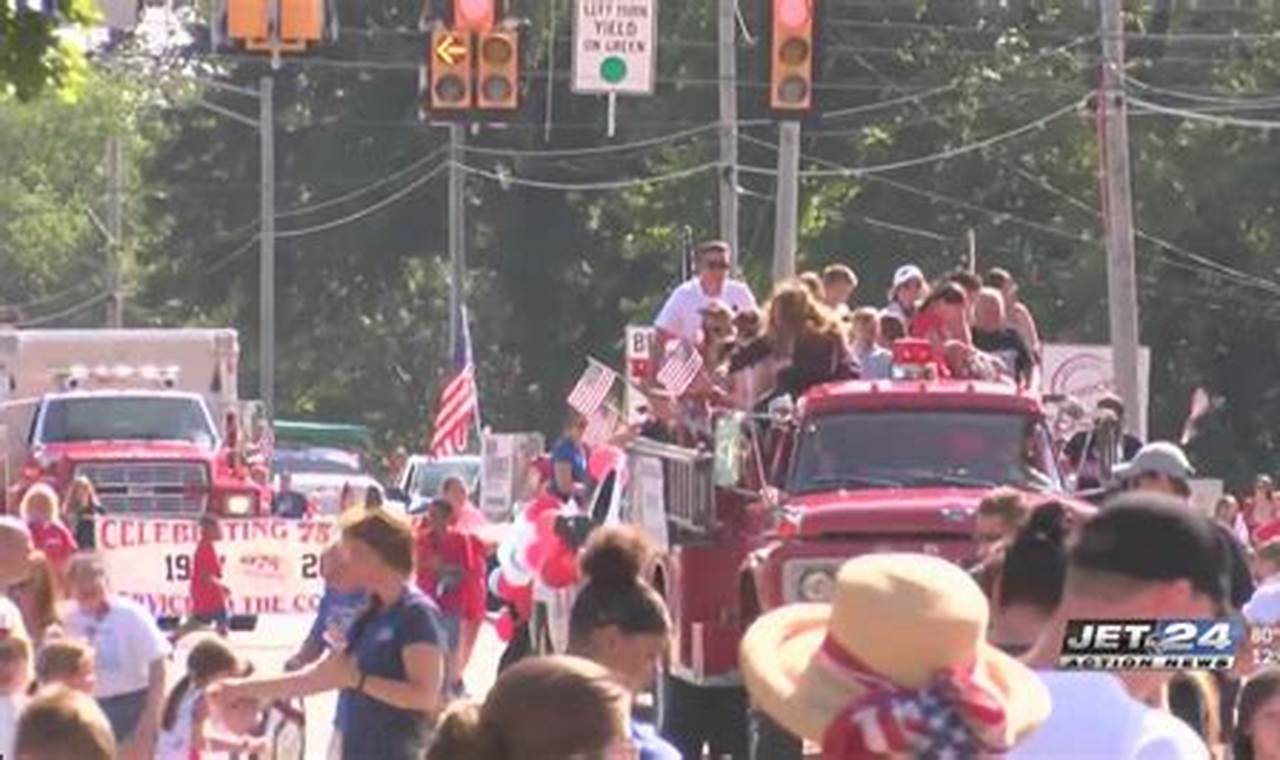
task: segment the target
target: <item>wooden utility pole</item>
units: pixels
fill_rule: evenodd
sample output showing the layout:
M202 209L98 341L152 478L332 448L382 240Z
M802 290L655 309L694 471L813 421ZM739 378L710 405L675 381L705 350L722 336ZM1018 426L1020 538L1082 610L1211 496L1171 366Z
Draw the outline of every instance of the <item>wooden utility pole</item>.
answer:
M1138 425L1145 416L1140 409L1138 352L1139 332L1126 99L1124 88L1125 57L1122 0L1100 0L1100 20L1103 61L1097 104L1100 119L1099 152L1101 165L1108 274L1108 294L1110 334L1115 387L1127 410L1124 420L1126 432L1141 434Z
M718 46L720 145L720 201L719 216L720 238L728 242L733 252L735 266L740 266L742 255L738 248L739 209L738 196L738 128L736 47L736 0L719 0L718 17Z

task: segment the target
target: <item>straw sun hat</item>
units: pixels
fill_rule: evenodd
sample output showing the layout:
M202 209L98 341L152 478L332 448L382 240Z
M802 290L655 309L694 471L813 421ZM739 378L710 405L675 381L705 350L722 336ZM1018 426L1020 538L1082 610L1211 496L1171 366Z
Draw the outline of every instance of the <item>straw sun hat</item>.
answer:
M833 604L790 605L764 615L753 624L742 641L742 674L754 705L792 733L823 744L823 760L886 756L968 757L1007 750L1041 724L1050 714L1049 693L1031 670L987 643L988 603L978 586L959 567L935 557L911 554L877 554L851 559L839 570Z

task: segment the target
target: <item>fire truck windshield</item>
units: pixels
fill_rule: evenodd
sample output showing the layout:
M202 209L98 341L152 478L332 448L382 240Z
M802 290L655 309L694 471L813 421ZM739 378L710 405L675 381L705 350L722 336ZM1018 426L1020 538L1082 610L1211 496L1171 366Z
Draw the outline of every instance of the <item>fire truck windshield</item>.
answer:
M801 430L787 488L793 494L841 488L863 488L947 486L981 488L1006 485L1049 491L1061 491L1061 482L1053 458L1049 435L1041 421L1022 415L1006 413L925 410L917 411L869 411L834 413L807 420Z
M211 449L218 441L205 408L198 397L164 396L87 396L48 399L38 424L35 443L44 444L110 440L187 441Z

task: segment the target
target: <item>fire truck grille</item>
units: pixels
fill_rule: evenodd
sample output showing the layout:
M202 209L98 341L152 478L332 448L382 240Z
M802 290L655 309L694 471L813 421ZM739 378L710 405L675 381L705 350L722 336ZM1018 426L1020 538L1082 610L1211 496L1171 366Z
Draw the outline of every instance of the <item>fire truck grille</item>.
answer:
M103 507L107 512L120 513L183 514L204 512L208 502L209 479L206 465L198 462L171 462L160 463L133 462L129 463L88 463L79 465L74 474L86 477L94 484Z

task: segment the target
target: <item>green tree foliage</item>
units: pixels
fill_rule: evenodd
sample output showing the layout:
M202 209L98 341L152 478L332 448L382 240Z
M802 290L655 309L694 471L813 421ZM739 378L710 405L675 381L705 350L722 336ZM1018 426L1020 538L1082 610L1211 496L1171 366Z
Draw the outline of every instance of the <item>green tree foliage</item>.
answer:
M56 0L53 14L48 15L17 9L17 2L0 3L0 94L11 94L23 100L29 100L52 86L66 96L74 96L85 72L84 58L78 47L59 36L59 29L68 25L85 25L96 16L92 0Z

